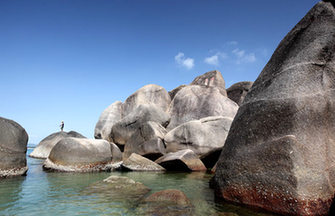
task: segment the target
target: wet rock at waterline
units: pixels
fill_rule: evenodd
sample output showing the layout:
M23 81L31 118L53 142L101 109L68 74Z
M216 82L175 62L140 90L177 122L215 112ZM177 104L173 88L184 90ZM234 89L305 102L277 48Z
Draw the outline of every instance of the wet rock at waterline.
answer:
M206 73L195 78L190 85L198 85L212 87L217 87L222 95L227 96L227 93L225 87L225 82L220 71L214 70L215 71L210 71Z
M228 97L229 98L235 102L240 106L242 103L245 97L251 88L253 84L254 83L249 81L245 81L243 82L239 82L234 84L230 87L227 89L227 93Z
M327 215L334 197L335 177L335 52L335 8L331 3L321 1L312 8L308 13L290 32L282 41L245 98L233 122L217 165L216 174L212 182L217 196L229 201L246 205L259 207L267 210L285 215Z
M23 175L27 172L28 168L26 164L26 154L27 148L28 136L24 128L16 122L11 120L0 117L0 178L14 176Z
M120 145L124 145L130 138L139 128L143 123L150 121L156 122L161 125L166 126L169 122L170 118L169 114L165 112L157 106L153 105L149 105L141 104L135 110L125 117L113 125L112 129L111 136L115 143Z
M150 121L142 124L134 134L130 138L127 142L124 149L123 158L125 159L129 157L132 153L136 153L147 158L151 160L155 160L164 155L166 151L165 152L165 147L163 141L164 136L166 133L166 129L159 124L155 122Z
M225 117L219 116L211 116L213 117L208 117L197 120L190 121L182 124L167 133L164 138L164 141L166 145L166 152L174 152L185 149L191 149L195 153L201 158L210 156L213 152L217 151L221 151L229 131L233 119ZM213 159L214 165L218 159L219 154Z
M156 192L145 198L143 203L138 207L137 212L141 215L161 215L178 216L183 215L185 216L190 215L188 216L194 215L193 207L190 201L185 194L181 191L174 189L169 189L165 190Z
M184 149L186 150L181 150L177 152L169 153L154 161L169 171L187 171L185 172L194 171L206 171L206 167L205 166L199 158L193 151L189 149Z
M112 157L113 158L112 152L112 148L110 143L104 140L100 140L80 138L64 138L57 143L53 148L49 156L43 164L43 169L53 171L76 172L80 172L103 171L108 170L113 167Z
M171 113L171 119L170 123L166 129L171 130L176 127L186 122L193 120L199 120L199 119L211 116L221 116L230 118L234 118L238 108L237 104L225 96L221 94L218 88L213 87L194 85L183 87L179 92L178 92L172 101L169 110L170 115Z
M53 147L62 139L71 137L78 138L85 138L84 136L79 133L75 132L76 131L65 132L61 131L63 132L57 132L50 135L45 138L34 148L33 152L30 153L29 156L35 158L39 158L44 159L48 157Z
M118 101L112 104L105 109L101 114L97 123L96 124L95 128L94 137L97 139L104 139L108 141L113 142L110 137L110 133L113 125L122 118L122 102Z
M139 182L134 181L134 180L124 176L113 176L113 175L101 181L95 183L91 185L85 190L83 194L87 194L89 195L96 194L97 196L101 196L105 199L111 200L111 202L119 201L123 202L127 201L128 202L136 202L144 197L150 190L150 189L143 184Z
M161 166L154 162L150 160L135 153L134 153L130 155L130 157L125 160L124 161L121 166L122 170L131 171L165 171L165 169Z
M124 117L131 113L140 105L144 104L149 105L153 105L159 108L163 111L167 111L168 108L171 101L171 99L169 93L162 87L157 85L151 84L143 87L138 90L127 98L123 105L123 117Z

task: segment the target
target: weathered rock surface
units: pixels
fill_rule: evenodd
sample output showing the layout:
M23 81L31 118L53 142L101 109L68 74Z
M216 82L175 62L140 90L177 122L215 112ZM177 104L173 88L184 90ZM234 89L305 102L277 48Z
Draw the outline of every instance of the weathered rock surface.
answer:
M220 93L219 89L215 87L211 87L195 85L185 87L178 92L172 101L169 110L170 115L171 113L171 119L170 123L166 129L170 130L174 128L183 123L193 120L198 120L205 117L214 116L221 116L230 118L234 118L238 108L238 105L234 102Z
M35 148L29 155L31 157L44 159L48 157L53 147L62 139L71 137L78 138L85 138L84 136L79 133L75 132L76 131L65 132L61 131L63 132L57 132L50 135L43 139Z
M97 139L104 139L108 141L112 142L111 138L109 137L111 132L112 126L118 121L122 119L122 102L118 101L116 101L105 109L101 114L97 123L96 124L95 128L94 137Z
M165 112L159 108L153 105L141 104L131 113L113 125L112 132L111 136L114 142L120 145L124 145L143 123L150 121L156 122L161 125L166 126L169 122L170 118L169 114Z
M0 177L7 177L12 176L23 175L27 172L28 168L26 164L26 154L27 148L28 136L24 128L20 125L14 121L0 117Z
M174 189L166 189L168 190L159 191L152 194L143 200L145 203L141 205L138 212L142 215L165 215L174 216L185 215L183 216L189 215L193 215L193 207L190 201L185 194L181 191Z
M147 158L151 160L155 160L162 156L166 153L165 146L163 142L163 139L166 133L166 129L159 124L155 122L150 121L142 124L134 134L130 138L127 142L124 149L123 158L125 159L129 157L132 153L136 153Z
M134 180L124 176L115 176L113 175L101 181L91 185L84 191L83 195L87 194L90 195L95 194L103 197L104 201L108 200L111 202L134 202L136 203L146 195L151 189L139 182L134 181Z
M197 85L213 87L217 87L220 91L222 95L227 96L227 93L225 87L225 82L220 71L214 70L215 71L210 71L204 74L197 77L192 81L191 85Z
M228 97L229 98L235 102L240 106L244 100L245 97L251 88L253 84L253 82L249 81L245 81L243 82L239 82L234 84L230 87L227 89L227 93Z
M165 143L167 152L174 152L185 149L190 149L200 157L214 150L222 148L229 131L233 119L225 117L219 116L211 116L213 117L208 117L197 120L190 121L182 124L167 133L164 138Z
M83 172L100 171L107 170L111 169L112 165L112 153L111 144L104 140L100 140L81 138L64 138L55 145L51 151L49 156L43 164L43 168L47 170L57 171L72 172Z
M122 161L123 157L121 150L120 150L116 144L112 143L110 143L111 147L112 161L113 162L117 162Z
M282 41L247 95L233 122L217 166L216 174L212 182L217 196L233 202L258 207L285 215L327 215L334 196L335 178L335 54L335 9L332 4L320 1L308 13L291 31Z
M184 85L181 85L174 89L168 92L171 98L172 101L173 99L178 92L183 88L187 86L188 85L182 84Z
M126 99L126 100L123 105L123 114L124 118L126 116L135 110L139 105L144 104L149 105L153 105L159 108L164 111L168 111L167 110L171 101L171 99L167 91L162 87L157 85L151 84L143 87L138 90Z
M132 153L129 158L124 161L121 166L123 170L136 171L165 171L165 169L161 166L154 162L146 158L135 153Z
M205 166L199 158L193 151L189 149L184 149L186 150L181 150L177 152L169 153L154 161L169 171L206 171L206 167Z

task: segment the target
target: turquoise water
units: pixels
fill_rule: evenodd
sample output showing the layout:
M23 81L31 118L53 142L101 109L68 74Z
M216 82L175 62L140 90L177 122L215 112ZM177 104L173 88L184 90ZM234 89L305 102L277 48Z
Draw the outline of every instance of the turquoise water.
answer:
M178 189L184 192L191 201L194 208L194 215L265 215L265 214L254 212L248 209L226 204L222 205L214 202L213 192L208 186L208 182L213 175L202 173L149 173L135 172L89 173L47 173L42 170L42 166L43 160L26 157L29 169L27 176L0 180L0 215L96 215L138 215L137 207L136 203L125 200L123 201L113 199L109 193L99 192L91 192L89 189L92 184L102 183L101 181L111 175L119 175L126 176L142 183L151 189L151 193L166 189ZM33 149L28 149L28 155Z

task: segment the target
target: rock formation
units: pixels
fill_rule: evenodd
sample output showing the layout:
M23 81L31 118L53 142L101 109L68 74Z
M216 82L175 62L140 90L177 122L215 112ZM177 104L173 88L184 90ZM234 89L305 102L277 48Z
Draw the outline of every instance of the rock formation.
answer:
M232 202L258 207L284 215L327 215L334 196L335 178L335 9L333 3L321 1L314 6L307 14L288 34L281 42L268 63L255 82L251 90L247 95L233 122L217 165L216 174L212 182L217 196Z
M83 172L102 171L111 169L112 165L112 157L113 159L112 151L110 143L104 140L98 140L82 138L64 138L59 141L52 149L49 156L44 163L43 166L44 169L53 171L76 172Z
M165 169L156 163L150 160L135 153L132 153L130 157L125 160L124 161L121 166L123 170L134 171L165 171Z
M239 82L234 84L230 87L227 89L227 93L228 97L229 98L235 102L240 106L242 103L245 97L251 88L253 84L254 83L249 81L245 81L243 82Z
M194 171L206 171L206 168L199 158L193 151L189 149L184 149L186 150L181 150L177 152L171 153L169 153L154 161L169 171L187 171L185 172Z
M171 119L170 123L166 129L170 130L174 128L183 123L193 120L198 120L205 117L214 116L222 116L230 118L234 118L238 108L237 104L225 96L222 95L217 87L211 87L195 85L191 85L183 88L178 92L172 101L169 110L170 115L171 113Z
M112 127L117 121L121 120L122 116L122 102L118 101L112 104L105 109L100 116L98 121L96 124L95 128L94 137L97 139L104 139L111 142L114 141L110 139L110 135Z
M227 93L225 87L225 82L220 72L216 70L212 71L211 71L197 77L192 81L191 85L198 85L212 87L217 87L222 95L227 96Z
M27 172L28 168L26 164L26 154L27 148L28 136L24 128L20 125L14 121L0 117L0 178L14 176L23 175Z
M86 138L82 135L74 131L66 132L61 131L61 132L54 133L48 136L41 141L29 155L31 157L35 158L39 158L44 159L48 157L53 147L62 139L71 137L78 138Z

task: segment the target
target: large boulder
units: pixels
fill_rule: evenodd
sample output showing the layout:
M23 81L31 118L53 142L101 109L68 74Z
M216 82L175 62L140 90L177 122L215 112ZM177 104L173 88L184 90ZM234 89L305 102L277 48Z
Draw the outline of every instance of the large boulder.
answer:
M333 3L320 1L307 14L290 32L281 42L268 63L255 82L251 90L247 95L233 122L217 165L216 174L212 181L217 197L233 202L258 207L284 215L327 215L334 196L335 178L335 35L335 9Z
M225 87L225 82L220 71L214 70L215 71L210 71L204 74L197 77L192 81L191 85L197 85L206 86L217 87L222 95L227 96L227 93Z
M96 124L95 128L94 137L97 139L104 139L111 142L114 141L110 139L110 133L113 125L122 118L122 102L118 101L116 101L105 109L101 114L97 123Z
M188 171L186 172L193 171L206 171L206 167L205 166L199 158L193 151L189 149L184 149L186 150L181 150L177 152L169 153L161 157L155 161L157 163L169 171Z
M171 115L171 119L170 123L166 129L170 130L174 128L183 123L193 120L198 120L205 117L214 116L221 116L230 118L234 118L238 108L237 104L225 96L222 95L217 87L213 87L194 85L183 87L179 92L178 92L172 101L170 106L169 111Z
M76 172L85 172L100 171L109 170L112 166L112 158L113 158L111 145L108 141L82 138L64 138L57 143L51 151L49 156L44 163L43 166L44 169L53 171Z
M112 129L111 136L115 143L120 145L124 145L143 123L150 121L156 122L161 125L166 126L169 122L170 118L169 114L165 112L157 106L153 105L141 104L135 110L119 121L113 125Z
M123 105L123 115L124 117L134 111L140 104L154 105L164 111L168 111L167 110L171 101L171 99L167 91L162 87L157 85L151 84L143 87L138 90L127 98Z
M57 132L50 135L43 139L35 148L29 155L30 157L37 158L46 159L49 155L53 147L62 139L71 137L78 138L86 138L82 135L74 131L67 132L61 131L62 132Z
M27 172L28 168L26 164L26 154L27 148L28 136L24 128L20 125L14 121L0 117L0 177L7 177L12 176L23 175Z
M219 154L215 154L215 152L220 152L223 146L229 131L233 119L225 117L219 116L214 116L210 117L203 118L199 120L195 120L184 123L170 131L165 135L164 140L166 147L166 152L174 152L185 149L190 149L200 157L200 158L210 158L214 153L215 157L210 160L214 162L207 165L210 167L215 164L218 159ZM209 161L208 159L205 161Z
M163 139L166 133L166 129L159 124L155 122L150 121L142 124L134 134L130 138L127 142L124 148L123 158L125 159L129 157L132 153L136 153L147 158L151 160L155 160L162 156L166 153L165 146L163 142Z
M173 99L178 92L183 88L187 86L188 85L183 84L175 88L168 92L171 98L172 101Z
M253 82L249 81L245 81L243 82L239 82L234 84L230 87L227 89L227 93L228 97L229 98L235 102L240 106L242 103L245 97L251 88L253 84Z
M121 166L121 167L123 170L132 171L165 171L165 169L163 167L152 161L135 153L132 153L130 157L125 160L124 161Z

